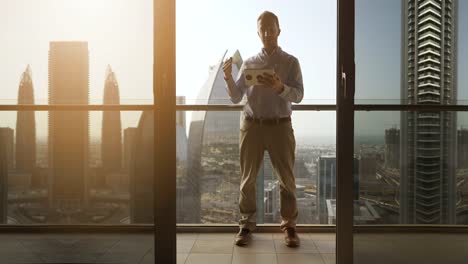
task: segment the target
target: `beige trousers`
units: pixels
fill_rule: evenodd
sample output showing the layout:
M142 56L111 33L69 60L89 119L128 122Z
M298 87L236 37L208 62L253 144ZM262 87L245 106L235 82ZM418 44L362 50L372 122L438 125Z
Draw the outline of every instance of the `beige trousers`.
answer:
M256 179L261 165L263 161L264 151L268 151L273 167L279 177L280 191L280 203L281 207L280 212L282 218L281 229L283 230L288 227L295 227L298 214L295 181L293 169L295 158L295 140L291 122L287 122L276 124L261 124L251 121L243 120L240 129L240 157L241 177L239 205L241 218L239 221L240 228L246 228L250 230L254 230L256 226Z

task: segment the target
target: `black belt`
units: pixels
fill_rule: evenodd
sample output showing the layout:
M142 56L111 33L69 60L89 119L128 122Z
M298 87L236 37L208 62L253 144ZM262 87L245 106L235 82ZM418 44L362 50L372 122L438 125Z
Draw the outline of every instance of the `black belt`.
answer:
M259 124L268 125L272 125L288 122L292 121L290 117L276 118L267 119L248 117L250 116L246 116L245 119L245 120Z

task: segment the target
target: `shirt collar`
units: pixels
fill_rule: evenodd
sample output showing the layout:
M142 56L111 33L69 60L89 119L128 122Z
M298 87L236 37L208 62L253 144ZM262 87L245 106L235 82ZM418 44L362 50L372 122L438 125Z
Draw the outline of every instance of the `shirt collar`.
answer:
M283 50L278 46L277 46L270 55L269 55L265 49L266 48L262 48L261 53L264 57L269 57L274 56L280 53Z

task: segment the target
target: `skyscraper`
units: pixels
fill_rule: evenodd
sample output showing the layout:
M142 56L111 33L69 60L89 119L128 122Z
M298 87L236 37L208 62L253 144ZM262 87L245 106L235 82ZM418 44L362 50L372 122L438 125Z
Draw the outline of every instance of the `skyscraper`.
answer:
M123 159L124 160L123 165L125 171L129 171L131 166L131 163L133 159L133 155L137 130L137 128L135 127L129 127L124 130L124 134Z
M105 173L112 172L119 172L122 166L122 146L121 123L120 111L103 111L102 130L102 148L101 152L103 169ZM104 94L104 105L119 105L120 103L119 89L117 79L109 64L106 71Z
M336 156L332 155L327 156L320 156L317 161L317 174L316 197L316 205L317 209L318 221L321 224L329 224L329 217L328 212L330 211L327 206L327 200L332 200L336 199L336 170L337 166L336 161ZM353 160L353 197L355 201L359 201L360 181L359 183L360 169L360 163L358 158L354 157Z
M201 198L202 192L209 193L214 196L209 198L211 204L206 204L205 210L207 217L206 222L210 222L209 215L211 215L210 211L216 207L222 208L219 212L224 213L224 216L219 216L215 221L222 222L236 222L237 206L240 170L238 157L239 153L239 143L240 113L236 111L199 111L192 114L188 140L188 167L184 190L185 200L191 202L184 205L186 215L178 217L185 223L198 223L202 221L202 212ZM209 77L200 91L197 102L203 104L232 104L227 93L221 69L225 54L216 65L210 68ZM223 186L223 194L213 195L214 190L207 188L202 190L201 186L214 186L206 182L211 175L215 176ZM233 76L237 75L242 63L242 59L238 51L233 56Z
M385 132L385 167L394 168L399 168L400 150L400 130L395 128L390 128L392 129L386 129Z
M87 111L49 111L49 204L53 208L79 209L88 205L88 197L87 193L88 175L89 129L89 115ZM66 104L72 104L85 105L89 103L89 65L88 44L84 42L51 42L49 53L49 105Z
M186 111L177 111L176 114L176 124L182 127L184 128L182 129L186 129ZM184 105L186 102L185 96L177 96L176 99L176 104L180 105Z
M154 111L144 111L141 116L138 126L135 132L133 155L133 158L130 159L130 173L129 177L130 185L130 217L131 223L144 223L148 224L154 222L153 206L154 202L154 162ZM185 129L181 126L177 124L176 131L176 138L177 142L176 157L178 161L186 162L187 156L187 141ZM179 204L182 200L178 199L177 202L178 209L183 207ZM127 132L132 130L125 129Z
M321 224L328 224L328 214L326 200L331 199L336 199L336 156L322 156L318 158L317 167L317 176L316 198L317 202L316 202L318 221Z
M468 167L468 129L460 129L459 131L458 129L457 144L458 149L457 152L458 164L457 168L460 169L467 169Z
M14 169L14 130L8 127L0 127L0 138L4 144L3 147L5 149L6 153L6 160L7 170L10 171Z
M32 173L36 165L36 136L35 111L17 111L16 136L15 166L17 171ZM18 93L18 105L30 105L34 104L34 94L31 69L29 64L21 77Z
M10 128L0 128L0 224L7 224L8 194L8 159L9 145L7 136L10 132Z
M401 223L416 224L455 224L456 187L455 180L456 144L456 114L452 112L401 112L401 142L400 169L401 173L400 196L400 211ZM410 0L402 0L402 68L401 98L403 104L430 104L449 105L456 104L457 96L457 46L458 0L428 0L424 1Z

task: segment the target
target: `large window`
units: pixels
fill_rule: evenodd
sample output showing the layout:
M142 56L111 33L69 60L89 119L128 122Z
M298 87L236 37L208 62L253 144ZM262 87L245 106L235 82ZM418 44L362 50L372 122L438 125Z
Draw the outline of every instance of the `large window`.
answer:
M178 159L177 170L177 223L228 224L235 225L239 218L238 204L240 176L239 159L239 128L241 113L230 108L232 103L226 90L221 67L224 60L233 57L233 77L237 78L241 66L245 60L261 51L262 44L257 34L257 17L266 9L278 14L281 31L279 42L280 47L298 58L302 69L304 88L303 110L318 109L307 105L335 105L336 37L336 2L298 1L293 5L283 3L239 2L234 3L205 1L199 2L177 1L177 104L185 109L207 111L177 111L177 139L178 149L187 151L186 158ZM335 112L294 111L292 116L296 139L296 157L295 172L299 201L299 224L329 224L325 216L319 221L317 205L319 199L317 194L319 178L318 165L324 157L332 159L336 155L335 144ZM280 223L279 208L279 188L277 178L266 151L257 181L257 223ZM335 199L335 186L335 172L325 176L333 179L327 184L322 180L330 191L322 195L321 210L326 211L326 199ZM211 8L198 9L201 5Z
M135 2L123 0L113 1L57 1L53 0L35 1L3 1L0 8L1 49L0 55L3 59L0 64L2 91L0 104L11 106L9 111L2 111L0 120L1 142L0 154L2 167L0 173L2 192L1 201L2 207L0 223L18 225L41 224L54 225L99 224L153 224L152 204L153 196L153 161L141 158L151 157L152 149L146 149L146 145L151 145L154 137L153 122L153 0ZM128 111L123 111L128 104L132 105ZM88 105L99 105L93 108Z

